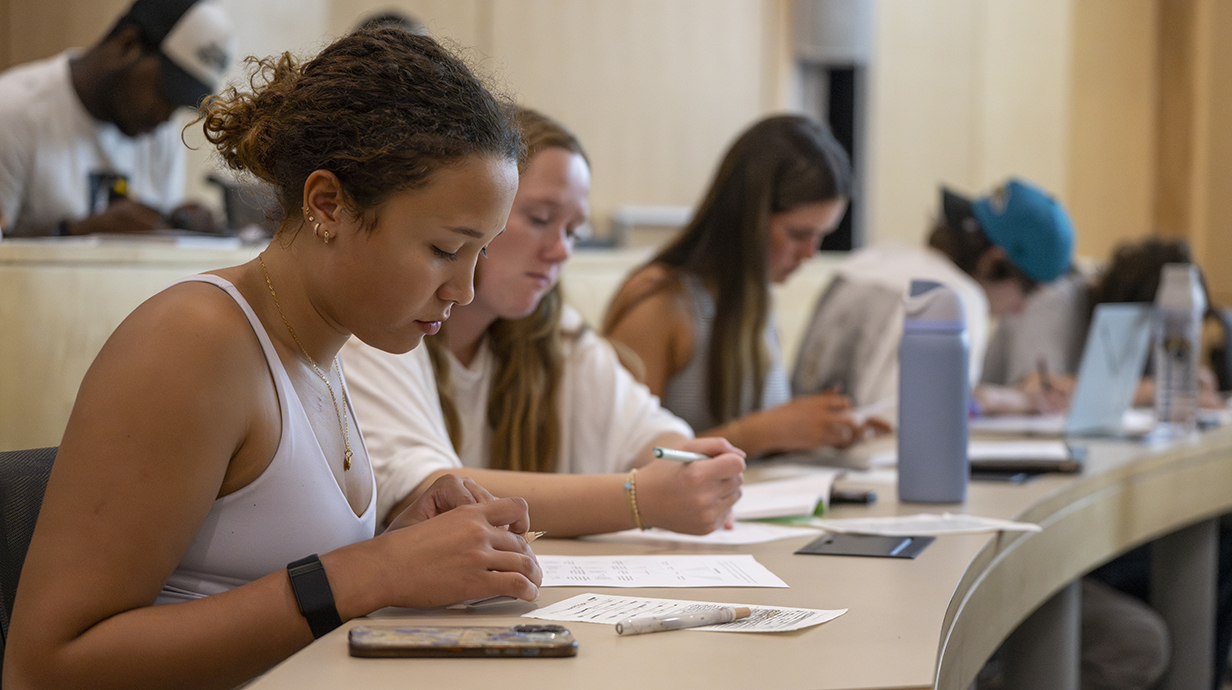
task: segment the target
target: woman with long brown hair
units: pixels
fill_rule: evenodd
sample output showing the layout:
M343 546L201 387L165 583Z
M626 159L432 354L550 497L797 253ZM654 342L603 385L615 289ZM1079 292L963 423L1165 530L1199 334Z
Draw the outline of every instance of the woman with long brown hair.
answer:
M529 502L536 529L564 537L650 526L704 534L724 524L740 491L743 456L722 439L692 440L690 427L668 412L621 367L611 347L583 324L577 312L565 304L557 281L571 251L573 232L588 219L589 165L579 141L560 124L538 112L522 109L518 120L528 151L506 232L492 242L477 269L475 301L454 308L447 326L420 350L397 356L355 343L344 349L344 359L358 414L365 428L381 493L380 515L393 516L441 476L451 474L477 479L496 495L521 495ZM688 464L652 458L655 445L694 451L718 457Z
M769 284L782 282L816 251L823 237L835 229L844 214L852 188L849 157L825 125L805 117L788 115L765 118L743 133L727 152L703 201L680 236L625 282L611 304L603 326L608 337L627 346L640 358L649 390L661 397L665 406L690 423L700 434L722 436L751 455L851 443L860 431L850 415L846 398L833 391L792 399L774 322Z
M403 353L439 327L451 304L470 301L474 266L484 246L503 228L514 196L520 143L507 106L488 92L465 65L429 38L385 28L345 36L302 65L289 55L260 62L247 91L230 90L204 109L206 135L227 163L274 186L284 215L275 238L255 261L179 281L140 305L112 334L83 381L51 475L21 579L5 649L4 686L12 688L236 688L343 622L386 606L429 607L498 594L534 600L542 574L522 534L530 527L525 501L494 498L473 482L442 479L377 537L373 474L335 356L352 334L377 347Z

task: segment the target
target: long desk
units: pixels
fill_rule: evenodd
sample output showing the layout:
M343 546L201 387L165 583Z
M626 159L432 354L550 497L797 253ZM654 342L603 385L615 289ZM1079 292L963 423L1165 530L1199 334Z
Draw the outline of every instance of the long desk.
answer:
M829 623L795 633L735 634L688 631L632 637L618 637L610 626L568 623L581 645L576 659L354 659L347 654L347 629L374 620L354 620L312 644L248 686L254 690L359 687L367 688L428 687L658 688L665 687L744 688L967 688L984 662L1024 620L1085 572L1140 544L1232 510L1232 429L1221 429L1195 440L1161 448L1126 442L1090 441L1086 470L1081 475L1044 477L1025 484L973 483L965 506L898 504L892 484L873 485L880 497L873 506L837 506L834 517L905 514L946 509L1041 524L1042 533L950 536L938 538L915 560L797 556L792 552L809 540L800 538L744 547L673 546L676 552L749 552L791 586L787 589L602 589L616 594L828 609L849 608L849 613ZM520 602L481 612L386 610L373 615L380 622L511 625L536 605ZM580 555L660 553L669 547L545 539L534 543L538 553ZM538 605L546 605L588 591L580 588L542 588ZM753 468L747 477L754 482L760 470Z

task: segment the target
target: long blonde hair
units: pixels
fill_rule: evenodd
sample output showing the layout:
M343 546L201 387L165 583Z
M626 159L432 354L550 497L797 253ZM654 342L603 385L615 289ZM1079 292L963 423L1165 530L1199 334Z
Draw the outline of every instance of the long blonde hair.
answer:
M495 360L497 373L491 387L487 409L487 421L493 432L488 466L493 469L547 472L556 471L559 460L560 426L558 404L563 358L563 339L581 334L563 332L561 322L564 299L558 283L544 296L531 314L516 320L497 319L487 330L488 346ZM562 148L587 158L576 137L555 120L530 109L518 108L517 120L527 151L520 167L522 174L536 153L547 148ZM438 387L440 402L452 443L459 451L463 442L462 426L454 399L444 332L425 339Z

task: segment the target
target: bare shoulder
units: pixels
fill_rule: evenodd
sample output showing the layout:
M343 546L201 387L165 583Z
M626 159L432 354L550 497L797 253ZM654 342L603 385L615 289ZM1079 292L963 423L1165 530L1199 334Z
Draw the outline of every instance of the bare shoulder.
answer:
M199 282L188 282L173 286L155 295L136 308L117 328L100 353L100 359L128 361L135 366L157 367L167 365L183 367L187 375L196 370L211 370L217 367L232 368L244 361L261 355L260 342L239 304L223 290L211 284Z
M268 402L269 372L258 338L241 308L227 293L213 285L197 282L174 285L145 301L124 320L107 341L84 378L70 422L70 430L97 432L96 424L115 429L141 427L144 415L165 421L161 428L141 430L142 436L161 436L164 429L171 426L181 429L183 439L197 434L211 437L210 445L221 444L215 451L226 450L226 458L242 443L255 409Z
M605 330L609 335L620 330L627 320L641 321L666 318L674 322L685 316L678 298L683 289L675 273L665 265L655 262L642 267L629 276L613 298L605 322Z
M625 359L636 363L631 367L656 395L662 395L669 380L688 363L693 348L692 319L686 300L682 299L686 293L677 276L671 269L660 264L650 264L634 273L617 294L609 310L605 325L605 333Z

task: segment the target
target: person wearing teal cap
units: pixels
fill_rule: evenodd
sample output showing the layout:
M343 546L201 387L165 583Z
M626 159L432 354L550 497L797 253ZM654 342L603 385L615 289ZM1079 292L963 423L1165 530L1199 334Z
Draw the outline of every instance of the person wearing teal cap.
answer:
M1068 214L1060 203L1038 188L1016 179L1012 179L992 193L971 204L971 211L989 240L1002 249L1013 263L1031 278L1040 283L1051 282L1063 274L1070 266L1074 243L1074 230Z
M1013 178L986 195L973 201L946 188L940 191L940 211L925 248L886 244L859 250L836 268L834 280L820 297L799 352L792 383L794 395L838 387L861 406L894 407L897 401L898 349L902 337L904 296L912 279L929 279L948 285L961 296L968 327L970 350L970 380L975 398L986 411L1015 398L1009 388L982 385L978 387L991 318L1021 313L1031 291L1066 274L1072 262L1075 234L1072 221L1062 205L1040 188ZM1148 605L1089 577L1083 581L1081 688L1088 690L1111 688L1143 690L1154 686L1168 665L1170 647L1166 624Z
M973 201L944 187L940 193L940 212L924 248L885 243L858 251L835 268L835 278L817 302L797 358L792 381L793 394L800 395L836 388L851 396L854 405L888 404L897 399L899 343L902 335L903 301L912 279L934 280L951 287L961 296L967 320L970 349L969 382L974 386L980 379L980 371L989 334L989 319L1022 311L1028 294L1040 283L1049 282L1061 275L1071 263L1074 243L1074 227L1063 206L1040 188L1013 178L987 195Z

